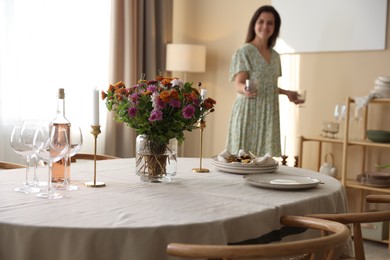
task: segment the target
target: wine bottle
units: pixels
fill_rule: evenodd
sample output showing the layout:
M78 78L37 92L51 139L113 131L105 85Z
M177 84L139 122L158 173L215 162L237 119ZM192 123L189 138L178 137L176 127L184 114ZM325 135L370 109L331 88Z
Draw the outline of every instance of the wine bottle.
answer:
M55 118L52 121L50 125L53 129L53 127L58 130L56 132L62 129L66 129L69 137L70 129L70 124L69 120L65 116L65 93L63 88L58 89L57 104L57 110ZM66 166L68 183L70 178L70 158L66 159L62 159L52 165L52 182L58 183L62 183L64 181L65 171L65 164ZM66 140L59 140L60 142ZM57 134L53 137L56 138Z

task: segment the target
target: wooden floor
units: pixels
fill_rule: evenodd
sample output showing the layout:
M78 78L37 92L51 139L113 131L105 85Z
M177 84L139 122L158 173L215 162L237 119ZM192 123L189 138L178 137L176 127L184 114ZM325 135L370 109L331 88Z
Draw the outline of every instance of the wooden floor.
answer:
M364 243L364 247L366 258L368 260L390 260L390 250L388 249L388 245L387 245L383 243L376 242L365 240Z

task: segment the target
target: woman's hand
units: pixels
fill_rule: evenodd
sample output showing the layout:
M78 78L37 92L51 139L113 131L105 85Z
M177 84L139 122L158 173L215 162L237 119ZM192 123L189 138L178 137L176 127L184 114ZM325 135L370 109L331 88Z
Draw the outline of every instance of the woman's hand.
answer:
M302 104L306 101L302 99L300 99L300 96L297 91L286 90L282 89L279 88L279 92L280 94L284 94L288 97L289 101L294 103L295 104Z
M245 96L249 98L253 98L257 96L257 91L250 91L245 89L245 85L244 84L243 92L242 92Z
M236 74L235 79L235 87L237 92L249 98L253 98L257 96L257 89L256 91L252 90L253 91L246 90L246 86L245 84L247 79L249 79L249 76L247 72L240 72Z

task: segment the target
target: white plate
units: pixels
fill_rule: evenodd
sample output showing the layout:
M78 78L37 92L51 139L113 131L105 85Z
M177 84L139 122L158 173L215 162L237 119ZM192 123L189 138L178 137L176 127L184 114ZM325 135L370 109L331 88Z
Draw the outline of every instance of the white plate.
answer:
M280 164L277 163L273 165L267 165L261 166L263 165L249 164L235 164L217 161L216 157L213 157L212 163L214 167L218 170L230 173L239 174L245 174L266 173L271 173L275 172L278 168Z
M214 167L218 170L229 173L240 174L244 175L249 174L255 174L274 173L276 170L277 172L278 167L271 168L265 169L250 169L246 168L238 169L236 168L222 167L214 165Z
M317 186L320 182L318 179L310 177L301 176L297 176L285 174L281 174L275 173L277 174L255 174L243 176L246 182L253 185L264 188L279 189L287 190L306 189L313 188Z

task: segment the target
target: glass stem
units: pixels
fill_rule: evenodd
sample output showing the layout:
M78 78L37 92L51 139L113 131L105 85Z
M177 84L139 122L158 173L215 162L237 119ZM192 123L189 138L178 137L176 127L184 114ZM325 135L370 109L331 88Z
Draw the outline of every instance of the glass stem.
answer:
M48 195L49 197L52 193L52 163L50 163L52 162L48 163L48 182L47 189Z
M30 167L30 157L26 157L26 172L25 181L25 185L23 186L27 187L30 187L28 180L29 171Z
M67 190L69 189L68 174L68 161L69 157L67 156L65 156L64 159L65 163L64 164L64 182L63 180L64 189Z
M38 185L39 179L38 181L37 174L37 160L38 160L35 156L33 159L34 166L33 164L34 169L33 167L34 170L32 171L34 171L33 182L35 185Z

